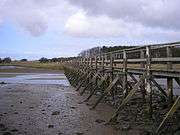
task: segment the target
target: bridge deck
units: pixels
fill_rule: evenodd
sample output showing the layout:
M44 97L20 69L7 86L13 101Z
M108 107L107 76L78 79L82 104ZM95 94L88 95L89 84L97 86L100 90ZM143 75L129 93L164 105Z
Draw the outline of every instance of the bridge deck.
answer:
M180 87L180 54L177 53L177 50L180 50L180 42L173 43L159 44L151 45L147 45L139 47L111 52L99 54L95 56L89 57L78 57L72 60L64 62L65 72L70 81L74 86L78 86L78 91L84 86L82 94L87 91L90 91L90 97L98 92L102 94L92 108L96 108L101 101L105 98L111 97L112 101L116 104L116 99L118 96L118 103L122 103L117 106L117 110L111 118L109 122L116 121L118 117L124 106L129 106L129 104L137 104L136 110L139 106L140 108L139 104L143 104L140 106L148 106L149 113L152 119L154 115L161 114L162 110L168 113L165 115L159 115L160 119L157 123L160 125L155 132L158 133L162 128L165 123L169 117L173 115L176 116L175 112L179 112L178 107L180 106L179 97L174 96L173 89L174 91L173 83L175 80ZM164 89L156 82L155 78L163 78L167 79L166 84L166 89ZM109 77L105 80L101 81L105 76ZM137 99L143 99L140 103ZM168 106L164 108L162 106L165 104ZM97 85L99 81L101 85ZM138 74L139 78L136 78ZM153 89L156 87L158 89ZM81 83L82 78L83 82ZM180 89L177 90L180 92ZM133 105L130 106L133 108ZM178 118L178 122L180 121Z

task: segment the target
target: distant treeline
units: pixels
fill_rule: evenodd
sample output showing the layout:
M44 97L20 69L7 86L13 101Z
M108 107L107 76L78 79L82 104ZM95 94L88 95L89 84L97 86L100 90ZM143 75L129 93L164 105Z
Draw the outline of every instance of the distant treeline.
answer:
M83 51L78 54L78 57L90 57L95 56L99 54L115 51L120 50L132 48L137 47L139 46L112 46L110 47L104 46L102 47L96 47L89 49ZM50 59L43 57L38 60L40 63L57 62L63 62L63 61L75 59L77 57L68 57L64 58L66 57L52 58ZM167 56L166 49L167 48L162 48L160 49L159 49L151 51L151 56L154 57L160 58L161 57L165 57ZM175 57L180 57L180 47L174 47L176 48L172 48L172 56ZM3 59L0 58L0 63L11 63L11 61L12 61L10 57L7 57ZM140 53L133 53L130 55L128 55L128 58L140 58ZM19 61L24 62L29 61L26 59L22 59Z
M136 47L138 46L114 46L110 47L104 46L101 48L101 52L104 53L115 51L120 50L132 48Z
M104 46L102 47L94 47L90 49L85 50L79 53L78 56L83 57L89 57L94 56L98 54L110 52L120 50L131 48L136 46L115 46L107 47L109 46Z
M78 56L83 57L89 57L97 55L103 53L104 53L120 50L127 49L136 47L140 47L138 46L114 46L110 47L105 46L101 47L96 47L82 51ZM167 48L161 48L163 49L159 49L151 51L151 56L154 57L165 57L167 56L166 49ZM175 57L180 57L180 47L176 47L172 48L172 56ZM140 52L136 53L134 53L129 57L132 58L136 58L140 57Z
M114 46L110 47L104 46L102 47L96 47L86 50L85 50L78 54L80 55L77 56L84 57L89 57L94 56L98 54L110 52L120 50L132 48L137 46Z
M43 63L54 62L62 62L67 60L71 60L77 57L73 57L63 58L65 57L55 58L50 59L43 57L40 59L39 58L39 62Z
M0 63L11 63L11 61L12 61L10 57L5 57L7 58L2 59L4 58L0 58Z
M63 58L65 57L55 58L50 59L43 57L38 60L35 61L39 61L41 63L56 62L62 62L67 60L71 60L77 57L73 57ZM0 58L0 62L1 64L6 63L11 63L12 61L13 60L9 57L5 57L7 58ZM29 60L27 59L23 59L19 60L14 60L14 62L26 62Z

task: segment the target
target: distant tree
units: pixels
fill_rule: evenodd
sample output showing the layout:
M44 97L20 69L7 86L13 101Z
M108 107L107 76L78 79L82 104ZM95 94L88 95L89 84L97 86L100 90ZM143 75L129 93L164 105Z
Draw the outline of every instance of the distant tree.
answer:
M38 60L42 63L46 63L50 61L46 58L42 57L41 59Z
M3 59L3 63L11 63L11 61L12 61L10 57L7 57Z
M54 62L58 62L58 58L53 58L49 61Z
M22 59L19 61L24 62L29 61L26 59Z
M2 63L2 59L0 57L0 63Z

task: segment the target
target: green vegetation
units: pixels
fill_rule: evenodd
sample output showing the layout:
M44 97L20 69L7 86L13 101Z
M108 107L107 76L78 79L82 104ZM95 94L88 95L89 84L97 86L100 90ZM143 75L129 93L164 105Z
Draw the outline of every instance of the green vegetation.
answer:
M55 62L41 63L39 61L29 62L19 62L15 61L17 62L5 63L0 64L0 66L20 66L24 67L37 68L47 69L56 70L63 70L63 68L62 64Z

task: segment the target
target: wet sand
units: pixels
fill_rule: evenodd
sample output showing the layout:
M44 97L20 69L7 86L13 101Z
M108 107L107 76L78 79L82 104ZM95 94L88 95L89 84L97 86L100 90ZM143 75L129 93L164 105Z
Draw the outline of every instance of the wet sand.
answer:
M0 87L0 135L119 135L124 134L118 130L116 130L110 126L105 125L106 121L109 119L113 112L113 109L106 104L100 104L96 110L90 110L89 104L81 103L85 97L78 94L73 87L60 84L35 84L11 83L6 84L1 84ZM50 73L52 72L43 70L43 72ZM23 74L25 70L27 71L31 69L23 69ZM53 73L57 73L55 70Z
M8 135L7 133L15 135L118 135L118 131L108 126L104 125L107 120L112 113L112 109L105 105L100 107L96 110L89 110L89 106L83 103L83 104L79 103L83 100L83 97L80 97L77 92L74 91L74 88L65 86L57 85L46 85L32 84L34 85L26 84L10 84L0 88L0 134Z

